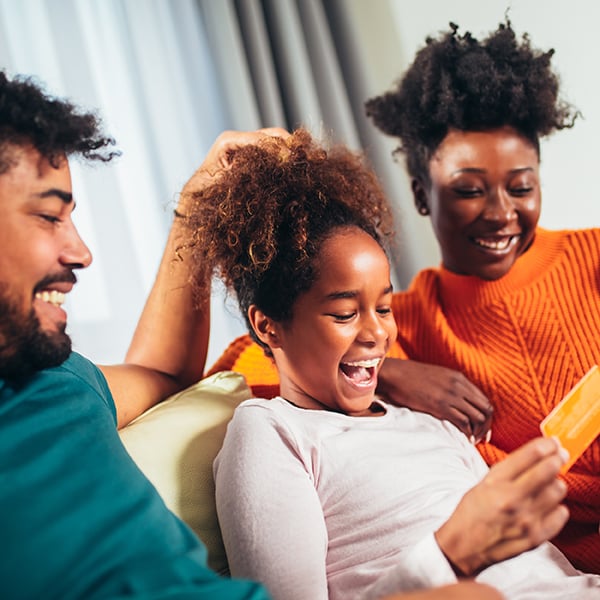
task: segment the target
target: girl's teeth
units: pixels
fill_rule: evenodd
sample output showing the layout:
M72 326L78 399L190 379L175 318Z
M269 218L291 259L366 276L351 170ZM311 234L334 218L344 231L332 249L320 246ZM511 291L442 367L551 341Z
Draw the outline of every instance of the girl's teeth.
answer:
M360 361L347 362L343 364L354 367L359 367L370 368L375 367L379 364L380 360L378 357L377 359L373 359Z
M55 290L49 291L46 290L41 292L37 292L35 295L36 298L53 305L59 307L64 303L65 299L65 294L61 292Z

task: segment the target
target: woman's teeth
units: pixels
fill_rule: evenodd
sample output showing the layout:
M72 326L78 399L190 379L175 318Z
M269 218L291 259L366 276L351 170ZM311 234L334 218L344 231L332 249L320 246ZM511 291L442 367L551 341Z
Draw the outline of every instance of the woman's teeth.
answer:
M476 244L487 249L496 250L506 250L513 240L516 239L516 236L509 236L504 238L495 240L483 238L473 238Z
M34 297L43 301L51 304L57 307L59 307L64 303L65 299L65 294L55 290L50 291L46 291L37 292Z

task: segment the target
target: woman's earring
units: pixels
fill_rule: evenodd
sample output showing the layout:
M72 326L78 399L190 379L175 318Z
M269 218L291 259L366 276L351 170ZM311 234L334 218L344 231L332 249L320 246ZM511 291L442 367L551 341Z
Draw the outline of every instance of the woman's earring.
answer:
M419 209L417 209L420 215L425 216L430 214L428 206L424 203L419 203L418 208Z

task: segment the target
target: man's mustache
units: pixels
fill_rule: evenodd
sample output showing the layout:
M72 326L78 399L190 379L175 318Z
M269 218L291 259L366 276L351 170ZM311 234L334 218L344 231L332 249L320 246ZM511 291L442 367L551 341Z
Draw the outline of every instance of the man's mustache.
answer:
M76 276L72 270L66 268L63 272L49 275L40 280L34 289L34 294L46 288L55 283L66 283L75 284L77 280Z

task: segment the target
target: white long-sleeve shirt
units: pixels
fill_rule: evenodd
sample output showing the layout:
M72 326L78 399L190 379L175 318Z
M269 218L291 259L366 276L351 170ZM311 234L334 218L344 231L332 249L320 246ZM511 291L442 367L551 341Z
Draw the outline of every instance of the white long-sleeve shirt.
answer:
M353 417L329 411L300 409L280 398L269 400L253 399L240 404L229 426L222 450L214 463L218 514L232 575L263 581L276 600L368 599L399 591L440 585L457 581L453 571L437 545L433 533L449 518L462 496L484 476L488 469L478 453L455 426L422 413L381 403L387 411L380 417ZM491 584L503 592L509 600L600 599L600 577L579 574L555 547L546 542L536 549L487 568L476 579Z

